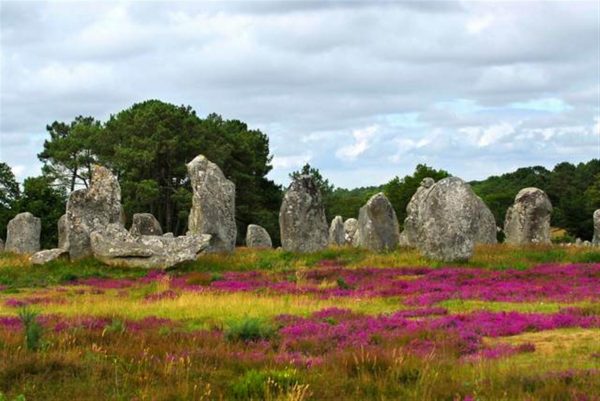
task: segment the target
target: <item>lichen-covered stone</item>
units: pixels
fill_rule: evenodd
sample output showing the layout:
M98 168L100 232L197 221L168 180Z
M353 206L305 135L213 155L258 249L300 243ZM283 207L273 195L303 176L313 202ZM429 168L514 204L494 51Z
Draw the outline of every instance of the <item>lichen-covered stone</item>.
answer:
M356 232L358 228L358 220L354 218L348 218L344 223L344 234L345 244L348 245L354 245L354 243Z
M377 251L394 250L399 244L399 226L395 212L391 204L382 192L370 197L369 201L359 210L358 226L356 234L357 242L357 246L370 250Z
M68 246L67 223L67 218L66 214L63 214L59 219L57 223L58 241L58 248L67 249L68 251Z
M60 258L67 258L69 253L67 249L63 248L56 248L48 250L44 250L37 252L30 257L30 262L35 265L41 265Z
M315 252L327 247L328 241L328 226L326 220L324 207L320 191L311 176L303 175L293 181L286 192L280 209L279 220L282 248L287 251L300 252Z
M129 231L132 235L156 235L160 236L164 234L163 233L161 226L157 219L150 213L137 213L133 215L132 224Z
M552 205L549 198L543 190L537 188L531 187L522 189L516 196L514 204L507 210L504 227L504 232L506 237L505 242L509 244L519 245L532 244L551 244L550 231L550 222L552 210Z
M449 177L439 181L430 187L426 196L418 205L417 246L425 256L431 259L448 262L468 260L473 254L475 242L482 240L491 241L491 231L496 229L496 225L490 221L491 212L483 202L472 190L469 184L457 177Z
M187 168L193 190L192 207L189 217L189 232L193 234L211 234L211 243L208 252L230 252L234 250L237 232L235 220L235 185L225 177L220 168L201 154L187 164Z
M24 212L16 215L7 225L7 234L5 247L5 251L20 254L32 254L40 250L41 220L28 212Z
M77 190L71 193L67 202L66 225L68 247L71 260L76 260L92 255L90 240L91 231L105 227L109 224L121 222L121 193L120 186L115 176L106 167L95 165L92 170L91 186L86 189Z
M330 225L329 230L329 245L334 246L341 246L345 244L345 239L344 224L343 220L341 216L335 216Z
M91 233L91 245L95 258L109 265L153 269L166 269L188 261L194 261L200 253L206 250L210 244L210 235L204 234L193 234L177 237L148 235L135 236L131 234L121 224L110 224Z
M251 224L247 227L246 240L246 246L249 248L272 248L272 241L268 232L262 226Z

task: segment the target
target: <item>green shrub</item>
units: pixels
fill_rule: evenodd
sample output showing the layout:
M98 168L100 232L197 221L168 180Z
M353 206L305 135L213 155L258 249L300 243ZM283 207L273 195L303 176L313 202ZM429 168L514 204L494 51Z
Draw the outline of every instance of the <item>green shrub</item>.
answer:
M247 342L252 341L266 340L274 337L276 333L275 327L265 320L258 318L245 317L239 320L230 322L225 332L225 336L228 341L243 341Z
M37 322L37 318L39 313L26 307L24 307L19 310L18 315L19 318L24 327L25 343L27 349L33 351L39 350L42 345L42 339L43 329L41 325Z
M594 251L590 251L592 252L587 252L580 255L577 255L574 262L579 263L600 263L600 252Z
M253 369L248 371L230 385L230 389L231 399L238 400L263 400L273 395L282 394L286 392L298 384L297 372L293 369L286 369L281 370L259 371Z

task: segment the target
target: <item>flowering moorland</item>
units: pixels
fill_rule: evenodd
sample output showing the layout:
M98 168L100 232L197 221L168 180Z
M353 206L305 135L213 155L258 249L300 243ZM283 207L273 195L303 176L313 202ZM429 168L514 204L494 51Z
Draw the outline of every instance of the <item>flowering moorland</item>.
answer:
M239 251L252 265L250 269L232 256L214 256L214 269L200 262L172 272L124 271L102 267L98 272L87 272L87 266L58 261L47 274L54 282L31 282L24 276L33 268L15 256L4 255L0 262L0 394L8 400L22 395L27 399L126 399L343 400L386 399L429 400L597 400L600 393L600 263L564 263L566 258L585 261L595 255L570 255L546 249L529 250L526 257L512 249L500 246L484 249L491 263L482 266L428 266L416 259L412 265L393 265L406 251L377 256L375 263L355 250L338 250L333 254L307 256L303 262L277 251L268 251L269 265L254 252ZM230 259L233 269L221 268ZM547 260L549 254L561 260Z

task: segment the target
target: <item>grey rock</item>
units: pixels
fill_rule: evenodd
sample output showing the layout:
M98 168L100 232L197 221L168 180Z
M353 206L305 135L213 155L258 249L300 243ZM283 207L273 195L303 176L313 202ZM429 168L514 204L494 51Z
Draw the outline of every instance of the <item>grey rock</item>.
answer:
M169 232L162 235L165 238L174 238L174 234L171 232Z
M493 214L480 197L476 196L476 200L479 205L477 211L478 215L474 216L477 223L475 237L474 239L476 244L497 244L497 238L498 228Z
M5 251L20 254L32 254L40 250L41 219L28 212L24 212L16 215L7 225L7 234L5 247Z
M403 226L404 228L400 238L400 246L416 247L418 243L419 228L420 224L419 215L420 206L423 204L435 182L432 178L428 177L422 180L419 187L407 205L406 212L407 210L407 217L405 218Z
M341 216L336 216L331 222L329 229L329 245L334 246L341 246L345 244L345 239L344 224L343 220Z
M189 232L193 234L208 234L212 237L208 252L230 252L234 250L237 232L235 220L235 184L228 180L217 165L211 162L203 155L199 155L186 165L193 190L192 207L189 217Z
M534 243L535 244L550 244L550 221L552 210L552 206L550 200L544 191L534 187L522 189L516 196L514 204L507 210L504 227L505 236L506 236L505 242L509 244L521 245Z
M418 208L418 239L417 246L424 255L431 259L448 262L457 261L466 261L473 255L475 242L483 240L492 241L492 232L495 239L496 227L493 217L481 199L475 195L469 184L456 177L450 177L441 180L430 187L426 197Z
M60 258L68 258L69 253L67 249L63 248L56 248L48 250L44 250L37 252L30 257L30 262L35 265L41 265Z
M592 245L591 242L586 240L587 241L583 241L582 246L586 247L590 247Z
M246 239L246 246L249 248L272 248L272 242L269 233L261 226L253 224L249 224L247 228Z
M354 244L354 240L358 226L358 220L354 218L348 218L344 223L344 234L345 244L348 245L352 245Z
M594 245L600 245L600 208L593 213L593 219L594 233L592 243Z
M151 213L137 213L133 215L132 224L129 231L132 235L156 235L160 236L163 235L163 232L159 222Z
M575 243L576 246L581 246L583 243L584 242L580 239L582 238L576 238Z
M320 190L310 175L302 175L291 183L284 196L279 215L279 222L282 246L284 250L296 252L315 252L327 247L328 241L328 227Z
M57 223L58 239L58 248L67 249L68 249L68 245L67 224L67 218L66 214L63 214L59 219Z
M90 237L93 253L96 258L106 264L115 266L136 267L150 269L166 269L184 262L196 260L197 256L208 248L210 244L210 235L204 234L194 234L177 237L169 237L152 235L133 236L121 224L110 224L92 232Z
M5 248L5 245L3 240L1 238L0 241L0 252L4 252Z
M420 236L420 232L423 222L421 214L422 210L426 204L431 193L437 185L432 178L425 178L407 205L407 216L404 222L404 229L401 235L400 242L400 246L417 247L421 240ZM475 233L474 238L475 243L490 244L497 243L497 227L494 216L485 203L469 189L467 197L473 201L473 221Z
M391 204L383 193L378 193L370 198L366 204L359 210L358 227L356 237L356 242L359 247L375 251L394 250L399 244L399 226L395 212Z
M71 260L76 260L92 255L90 240L91 231L104 227L109 224L121 222L121 193L119 184L116 178L106 167L95 165L92 170L91 187L72 192L67 203L66 223L67 229L67 238Z

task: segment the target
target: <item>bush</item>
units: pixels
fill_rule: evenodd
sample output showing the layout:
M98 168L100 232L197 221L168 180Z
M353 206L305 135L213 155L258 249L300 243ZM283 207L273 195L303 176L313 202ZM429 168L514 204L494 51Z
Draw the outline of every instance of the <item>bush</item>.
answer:
M264 400L274 395L286 393L291 389L298 384L297 374L295 369L287 369L281 370L264 371L250 370L231 384L230 387L231 398L235 400Z
M251 318L247 317L240 320L230 322L225 332L225 336L228 341L243 341L248 342L252 341L267 340L272 338L276 335L276 330L270 323L258 318Z
M37 322L38 312L32 310L26 307L19 309L18 316L24 327L25 343L27 349L33 351L40 350L42 343L42 339L43 329L41 325Z

